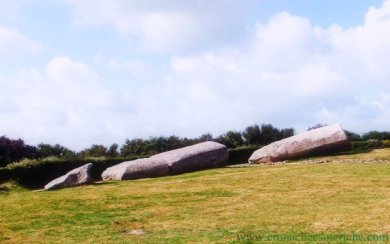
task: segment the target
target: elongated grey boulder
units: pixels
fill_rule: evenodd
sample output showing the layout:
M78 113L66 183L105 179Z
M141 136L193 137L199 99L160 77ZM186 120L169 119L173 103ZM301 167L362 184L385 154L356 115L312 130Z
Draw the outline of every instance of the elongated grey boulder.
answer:
M332 125L323 127L304 132L294 136L272 143L257 150L253 153L249 159L249 163L265 163L282 161L299 156L304 156L314 152L334 149L348 145L348 140L346 134L339 124L334 124Z
M92 182L91 173L92 165L93 167L92 162L88 164L84 165L73 170L67 173L67 174L55 179L47 184L44 188L46 190L52 190L84 184L86 184Z
M103 180L124 180L144 178L158 177L172 174L176 174L195 171L210 168L222 166L228 160L228 152L226 146L215 142L206 142L158 154L148 158L139 159L122 163L108 168L102 173Z
M111 180L124 180L146 178L150 178L155 177L164 176L169 174L169 168L168 164L164 161L152 158L144 158L131 161L127 161L111 167L107 168L102 174L102 178L104 181Z
M177 174L196 171L199 170L223 166L226 162L229 156L227 149L227 147L222 144L215 142L208 141L190 146L174 150L169 151L152 156L151 158L160 160L165 162L169 165L170 169L170 173Z

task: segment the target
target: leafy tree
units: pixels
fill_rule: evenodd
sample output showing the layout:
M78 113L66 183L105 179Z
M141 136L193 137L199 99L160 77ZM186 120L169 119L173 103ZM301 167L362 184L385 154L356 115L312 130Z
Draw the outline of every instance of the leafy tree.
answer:
M202 135L201 136L194 140L198 141L196 142L201 142L212 141L213 139L213 137L211 133L207 133ZM190 139L184 138L188 140Z
M195 144L198 139L180 138L176 136L165 137L161 136L159 137L151 137L146 140L138 138L139 139L126 140L125 143L121 148L121 154L123 157L134 156L147 156L159 153L166 151L175 149ZM201 139L207 139L206 137Z
M140 138L130 140L128 139L127 138L124 144L121 148L120 150L121 156L125 157L132 156L144 156L148 155L148 141L145 140Z
M279 129L270 124L262 124L260 130L261 140L261 144L266 145L268 144L279 140L282 139L281 133Z
M245 140L247 144L253 145L257 145L262 143L261 132L260 128L256 123L255 125L249 126L246 128L242 134L242 135Z
M118 157L119 155L118 149L119 145L115 143L113 144L109 147L109 148L107 152L107 156L112 157Z
M10 139L5 136L1 136L0 139L0 167L6 166L8 164L12 162L16 162L22 160L20 159L27 158L34 159L39 157L39 153L37 148L33 146L27 145L25 144L23 140L19 139L16 140Z
M239 146L244 145L244 140L243 140L241 132L233 131L229 131L225 134L224 134L217 138L217 141L225 145L229 148L234 148Z
M40 157L46 157L53 156L61 158L68 158L74 156L75 156L75 152L72 151L65 147L58 144L53 145L41 143L41 144L38 145L38 149Z
M175 136L165 137L161 136L159 137L151 137L148 141L149 146L148 149L149 154L161 153L162 152L179 148L191 145L195 143L194 140L190 140L186 138L182 139L178 138L180 137Z
M107 148L103 145L101 145L93 144L91 147L84 150L80 152L81 157L103 157L107 155Z
M348 139L348 140L353 141L360 141L362 139L360 135L356 133L346 130L344 130L345 133Z
M171 138L165 138L161 136L159 137L151 137L149 140L149 146L148 151L153 154L154 154L170 150L170 148L175 147L178 143L178 138L174 136L171 136Z
M284 128L286 129L282 129L280 132L281 136L281 139L287 138L295 135L295 129L291 128Z
M23 158L34 159L40 158L39 157L39 153L38 149L34 146L28 145L25 144L23 148L22 155Z
M390 131L381 131L383 132L377 131L370 131L368 132L363 134L362 137L363 140L370 140L368 139L377 140L390 140Z
M260 128L256 123L255 125L249 126L244 130L243 135L247 144L263 144L263 145L289 137L295 135L295 130L292 128L287 128L280 130L272 125L270 124L262 124Z

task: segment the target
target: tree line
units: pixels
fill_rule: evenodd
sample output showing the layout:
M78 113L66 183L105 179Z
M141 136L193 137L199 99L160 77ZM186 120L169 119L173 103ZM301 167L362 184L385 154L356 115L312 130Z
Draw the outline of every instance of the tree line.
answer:
M215 141L223 144L230 148L236 148L251 145L264 145L295 135L295 130L292 128L286 128L280 129L270 124L264 124L258 125L257 124L246 127L244 131L229 131L215 138L209 133L204 134L196 138L182 138L174 135L166 137L162 136L156 137L151 137L148 139L137 138L133 139L127 139L121 147L115 143L107 147L103 145L94 144L90 147L78 152L69 149L59 144L54 145L42 143L36 146L28 145L21 139L11 139L5 136L0 136L0 167L3 167L13 162L17 162L25 158L30 159L35 159L51 157L55 157L61 159L87 159L91 157L104 157L113 158L122 157L147 156L207 141ZM370 140L390 140L390 131L371 131L361 135L350 131L346 131L348 138L353 141ZM309 130L321 127L326 125L321 124L317 124L308 128Z

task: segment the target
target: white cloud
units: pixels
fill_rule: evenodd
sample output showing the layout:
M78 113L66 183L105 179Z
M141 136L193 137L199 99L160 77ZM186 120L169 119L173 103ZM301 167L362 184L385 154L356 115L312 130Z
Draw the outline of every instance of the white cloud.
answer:
M128 74L132 75L133 76L139 76L137 77L147 76L150 71L151 73L151 68L145 61L141 59L137 59L126 61L120 61L116 59L111 59L107 64L107 68L112 71L120 71L124 70Z
M0 109L2 116L0 127L11 136L24 138L30 143L36 144L41 142L60 143L79 148L89 145L91 141L105 142L108 131L105 120L114 107L110 92L100 84L99 75L85 64L73 61L68 57L60 56L51 60L44 71L28 70L21 72L16 78L0 80L0 86L7 88L0 90L0 96L3 100Z
M9 0L0 0L0 6L7 5L11 3L13 1Z
M41 45L37 42L33 41L15 29L5 27L0 25L0 53L3 57L4 55L9 56L22 53L24 54L26 53L30 54L37 53L41 49Z
M62 144L79 149L95 143L123 143L125 138L142 137L175 134L181 136L197 136L208 131L216 135L231 129L241 130L251 123L269 122L278 126L292 126L300 130L305 129L312 124L340 122L345 128L362 132L370 129L389 130L388 123L390 119L390 72L388 68L390 48L390 22L387 17L390 13L390 1L385 1L380 8L372 8L367 12L364 24L349 29L334 25L327 27L313 26L308 19L283 12L272 17L266 22L256 24L250 37L239 45L225 46L202 52L168 57L171 61L169 70L159 71L160 66L143 57L126 60L122 57L100 62L107 68L109 75L86 64L62 56L51 59L43 70L26 70L15 77L0 77L0 111L2 115L0 126L11 137L19 136L33 143L45 142ZM76 22L87 25L104 24L112 26L125 35L134 35L147 46L161 38L161 49L177 48L196 46L206 38L188 46L183 44L180 28L186 29L193 20L202 34L189 33L184 36L202 36L204 23L192 19L200 10L195 8L194 15L183 14L196 5L190 4L177 10L165 2L155 2L158 6L152 5L148 2L118 1L97 1L92 4L88 1L71 1L75 9ZM115 74L127 74L120 79L130 79L120 85L121 89L108 89L116 86ZM153 25L161 22L160 28L153 29ZM136 78L151 75L140 82ZM143 82L152 78L155 82Z
M65 0L73 9L73 23L77 26L108 26L113 28L123 36L132 40L132 43L143 49L151 51L177 53L212 46L236 39L243 33L243 29L242 16L246 8L256 1L237 2L235 1L206 1L202 0L190 1L173 0L161 1L145 0L147 1L117 0L99 0L87 1Z
M0 0L0 13L2 18L7 19L16 19L20 9L20 5L22 4L22 1L4 0Z
M205 114L204 110L215 112L197 123L210 124L210 120L218 120L222 122L210 130L217 131L233 128L239 129L252 122L270 121L282 126L292 125L302 130L312 123L320 122L325 123L341 122L348 128L360 131L371 129L388 129L388 113L389 101L382 98L390 96L390 71L387 66L390 61L389 51L390 45L390 36L387 31L390 27L390 22L387 17L390 13L390 2L386 1L379 9L371 8L367 15L364 25L346 29L335 25L328 28L310 25L309 20L286 13L281 13L273 17L266 23L258 23L253 39L246 46L183 57L175 57L172 62L174 83L169 86L174 88L174 96L181 95L193 114ZM192 96L193 90L202 89L198 96ZM192 125L189 118L187 122Z

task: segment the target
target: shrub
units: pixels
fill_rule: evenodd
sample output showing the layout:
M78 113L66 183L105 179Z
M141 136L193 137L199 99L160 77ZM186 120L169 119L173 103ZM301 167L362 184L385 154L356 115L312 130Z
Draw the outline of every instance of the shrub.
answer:
M383 132L377 131L369 131L371 132L364 133L362 137L363 140L367 140L371 139L378 140L390 140L390 131L381 131Z
M355 141L351 142L351 150L357 152L361 151L365 151L375 149L381 148L382 146L382 142L377 140L369 140L365 141Z
M385 148L390 148L390 140L383 140L382 142L381 140L382 147Z
M252 146L247 146L233 149L229 149L229 159L227 164L241 164L248 163L248 160L252 153L261 147L262 146L250 145Z

